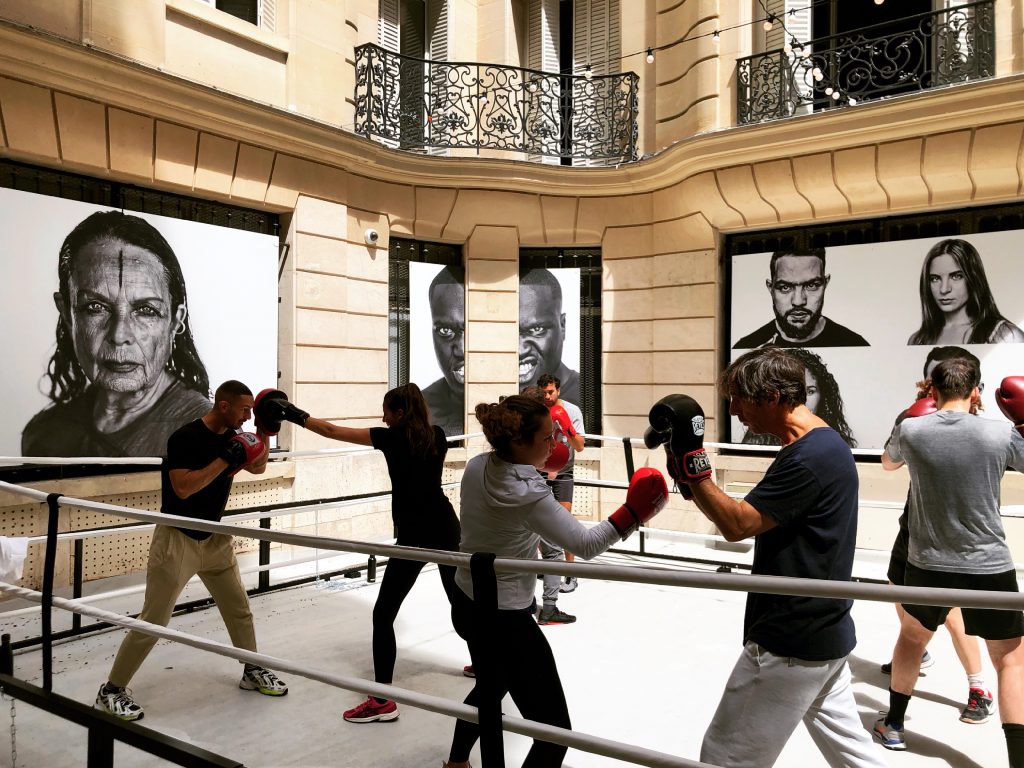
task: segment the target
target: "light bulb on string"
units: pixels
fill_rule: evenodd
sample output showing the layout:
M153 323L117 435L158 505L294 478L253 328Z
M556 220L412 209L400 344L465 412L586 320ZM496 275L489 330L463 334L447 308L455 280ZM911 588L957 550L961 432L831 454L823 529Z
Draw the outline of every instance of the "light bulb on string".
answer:
M831 95L832 100L837 101L839 100L841 95L839 91L834 91Z
M712 38L713 42L718 43L720 40L720 31L717 29L715 29L712 34Z
M825 88L825 93L826 95L830 95L832 94L834 89L830 86Z
M584 76L588 81L592 79L593 75L592 66L589 64L587 64L584 72Z
M649 64L653 63L655 59L654 53L652 48L648 48L646 54L646 62Z
M773 27L775 19L773 14L769 13L765 19L763 23L763 27L765 31L770 31Z
M856 98L852 97L848 97L848 103L850 106L854 106L858 103Z

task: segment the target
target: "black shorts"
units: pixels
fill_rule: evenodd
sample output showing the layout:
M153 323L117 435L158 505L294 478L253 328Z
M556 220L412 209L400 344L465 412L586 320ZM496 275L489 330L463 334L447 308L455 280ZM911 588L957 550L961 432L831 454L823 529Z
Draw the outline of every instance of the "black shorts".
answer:
M909 541L909 531L907 519L908 515L906 506L903 513L899 519L899 531L893 544L886 578L893 584L902 586L906 584L905 578L907 564Z
M935 588L966 589L1011 592L1018 592L1016 573L1013 569L995 574L964 574L921 569L907 563L906 570L906 586L918 586ZM1024 636L1024 612L1011 610L970 608L964 607L962 611L966 634L976 635L988 640L1005 640ZM947 607L903 604L905 611L916 619L927 629L934 632L944 622L951 608Z
M547 485L552 489L554 497L558 502L572 503L573 498L574 480L572 472L567 473L559 473L554 480L546 480Z

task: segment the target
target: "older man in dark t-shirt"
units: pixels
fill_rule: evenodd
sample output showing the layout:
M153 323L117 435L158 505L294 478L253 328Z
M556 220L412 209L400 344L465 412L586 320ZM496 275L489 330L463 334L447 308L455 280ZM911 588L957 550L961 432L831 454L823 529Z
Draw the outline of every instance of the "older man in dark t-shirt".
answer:
M777 435L783 446L764 477L742 501L731 498L715 485L703 448L703 412L680 414L674 432L692 429L698 448L682 454L690 465L704 467L699 473L681 472L670 457L670 471L682 490L731 542L755 536L753 574L835 580L850 580L857 532L858 478L852 454L840 435L807 408L803 363L783 350L769 347L743 354L726 369L718 384L730 401L730 413L755 432ZM850 600L749 593L744 621L744 647L702 743L700 762L736 768L773 765L797 725L803 720L829 766L884 766L884 762L861 723L853 695L847 657L856 643ZM685 398L699 412L696 401Z

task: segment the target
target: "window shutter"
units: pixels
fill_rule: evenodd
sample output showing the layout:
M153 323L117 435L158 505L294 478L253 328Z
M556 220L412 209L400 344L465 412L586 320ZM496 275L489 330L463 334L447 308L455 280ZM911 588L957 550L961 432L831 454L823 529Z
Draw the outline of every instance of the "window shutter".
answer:
M556 75L559 71L559 0L529 0L527 22L527 45L526 68ZM541 131L551 131L549 151L557 152L560 141L559 111L560 86L559 77L550 77L529 97L526 116L528 128L535 135ZM529 160L536 162L559 164L560 158L549 154L529 154Z
M260 0L259 9L259 26L271 33L276 32L276 0Z
M584 74L589 63L593 75L603 75L617 73L621 66L621 43L620 0L574 0L574 32L573 73L577 75Z
M449 25L448 21L449 13L448 0L426 0L426 12L427 36L429 48L426 57L433 61L447 61L449 56Z
M398 0L379 0L378 29L378 44L387 50L394 52L399 52L399 25Z

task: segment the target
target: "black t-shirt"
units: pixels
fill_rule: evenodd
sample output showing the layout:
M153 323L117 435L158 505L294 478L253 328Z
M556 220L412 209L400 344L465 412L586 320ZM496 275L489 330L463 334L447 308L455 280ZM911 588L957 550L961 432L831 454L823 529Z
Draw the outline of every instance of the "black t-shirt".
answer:
M751 349L766 346L772 346L785 348L808 347L868 346L868 342L860 335L840 324L825 318L825 324L821 332L816 336L805 341L798 342L790 341L781 336L774 320L742 338L734 345L732 349Z
M181 499L174 491L169 478L169 471L176 469L198 470L207 466L218 457L222 457L227 443L236 432L230 429L220 435L211 431L201 419L197 419L176 430L168 440L166 457L161 464L161 512L215 522L221 519L230 491L233 479L227 468L205 487L185 499ZM181 528L182 532L197 540L204 540L212 535L207 532Z
M756 537L752 574L848 581L851 577L857 529L859 483L852 452L835 430L821 426L781 449L760 483L746 497L747 503L776 522L778 526ZM744 640L755 642L777 655L812 661L839 659L849 654L856 645L855 629L850 613L852 600L749 593L747 601L744 626Z
M439 426L433 425L436 451L424 457L414 457L404 430L400 428L370 428L372 446L384 454L392 484L392 515L399 543L443 549L458 550L458 522L451 503L441 488L442 471L448 446L444 432Z

